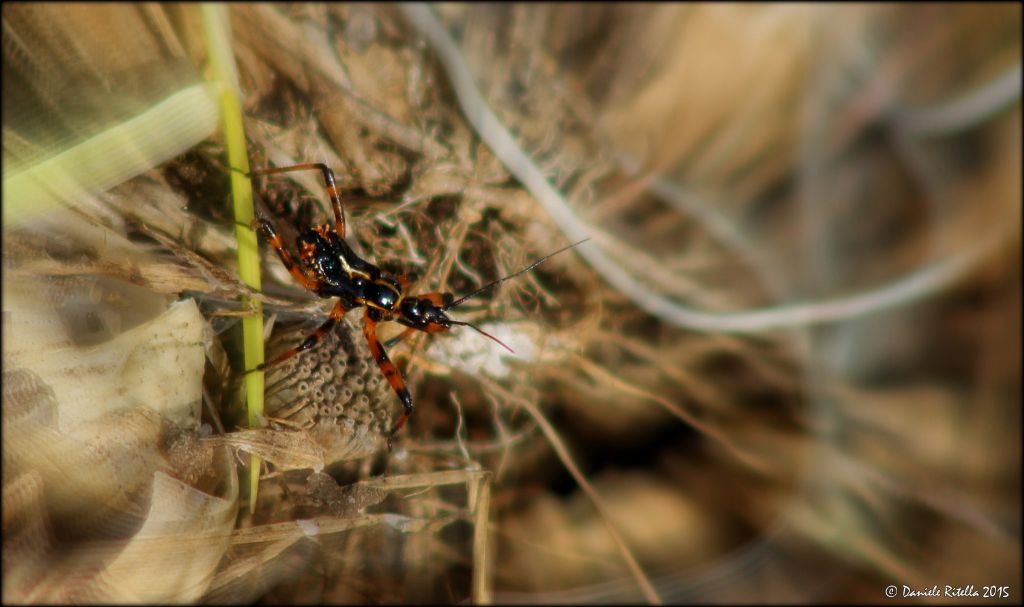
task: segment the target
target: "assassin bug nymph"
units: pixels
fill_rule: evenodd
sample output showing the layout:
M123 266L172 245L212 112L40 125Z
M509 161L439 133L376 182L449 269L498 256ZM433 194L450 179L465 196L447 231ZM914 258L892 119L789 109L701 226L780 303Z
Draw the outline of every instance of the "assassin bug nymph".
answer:
M453 326L468 326L512 351L498 339L470 323L451 319L446 312L488 289L534 268L553 256L577 245L583 241L562 248L536 261L519 271L491 282L471 293L458 299L448 292L408 294L413 280L407 275L393 276L358 256L345 241L346 231L345 215L332 170L323 163L309 163L290 166L254 170L248 173L250 177L316 169L322 174L333 209L334 225L324 224L316 226L297 237L299 262L295 261L268 219L258 215L253 226L263 233L291 274L306 288L325 298L334 297L338 299L327 320L296 346L246 372L265 370L315 346L350 309L365 306L363 332L371 353L404 407L403 413L387 437L389 450L393 436L404 426L414 409L413 400L399 371L391 361L377 335L377 324L384 321L396 321L407 327L390 345L407 337L415 330L431 333L447 332Z

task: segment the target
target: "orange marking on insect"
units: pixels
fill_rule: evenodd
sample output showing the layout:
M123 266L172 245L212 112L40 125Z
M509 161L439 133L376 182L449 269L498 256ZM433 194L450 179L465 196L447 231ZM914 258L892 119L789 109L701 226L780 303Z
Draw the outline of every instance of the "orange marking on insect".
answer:
M405 389L405 383L402 377L398 374L396 370L389 374L385 372L386 377L394 390L399 391Z
M436 306L443 306L443 297L441 293L430 293L428 294L424 294L417 296L422 299L426 299Z

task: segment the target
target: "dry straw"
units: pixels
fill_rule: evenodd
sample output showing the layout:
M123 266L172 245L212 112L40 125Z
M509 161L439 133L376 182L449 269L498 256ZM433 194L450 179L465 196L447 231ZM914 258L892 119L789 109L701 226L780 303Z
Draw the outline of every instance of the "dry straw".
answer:
M4 445L4 512L25 523L3 546L17 570L5 571L5 599L347 602L459 601L490 602L850 602L896 584L969 583L998 574L1019 585L1019 533L1013 532L1019 467L1003 455L1019 443L1020 68L1019 6L997 13L964 6L354 5L60 6L62 20L5 4L5 168L5 260ZM322 322L333 302L307 294L251 232L252 197L290 245L307 223L326 219L323 186L314 172L249 183L248 162L260 167L323 161L335 170L349 216L348 244L381 268L420 275L415 291L465 294L575 239L592 241L467 302L458 314L513 346L516 358L471 331L415 337L390 348L416 399L416 413L389 455L382 436L401 408L368 351L355 311L318 347L265 374L240 374ZM249 508L236 512L236 463L249 462ZM92 112L108 118L48 139L40 135ZM106 117L106 108L151 86L152 99ZM158 381L119 388L120 376L104 360ZM246 344L239 350L227 337L240 322ZM77 539L74 547L57 542L50 525ZM49 213L65 198L77 199L73 212ZM401 329L382 322L385 342Z

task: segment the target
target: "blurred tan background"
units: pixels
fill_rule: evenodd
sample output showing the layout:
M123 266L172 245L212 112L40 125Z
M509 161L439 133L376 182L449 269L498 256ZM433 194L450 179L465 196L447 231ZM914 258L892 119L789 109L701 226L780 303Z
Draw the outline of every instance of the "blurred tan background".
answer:
M749 5L231 5L226 11L252 167L324 161L335 169L348 208L352 247L388 271L416 271L420 290L467 293L585 235L591 241L494 290L459 312L515 348L515 359L473 332L416 338L391 350L417 398L417 413L389 456L379 435L399 405L367 359L354 313L323 351L267 377L268 411L290 423L247 434L241 430L237 321L241 296L224 143L210 72L210 17L194 5L5 4L3 84L4 274L4 600L13 602L198 601L339 602L882 602L893 583L901 601L952 602L951 597L905 597L903 590L972 586L1005 602L1021 601L1021 265L1021 8L1019 4ZM331 304L304 293L265 246L262 254L268 350L287 348L320 322ZM305 224L325 221L323 189L314 174L255 182L258 203L292 241ZM238 449L260 452L269 463L253 515L238 481ZM343 429L310 460L294 427Z

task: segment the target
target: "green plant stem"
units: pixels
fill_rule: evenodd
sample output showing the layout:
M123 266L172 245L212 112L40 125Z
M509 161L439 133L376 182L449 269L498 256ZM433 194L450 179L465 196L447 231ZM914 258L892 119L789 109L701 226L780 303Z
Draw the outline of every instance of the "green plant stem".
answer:
M255 217L250 180L243 174L249 171L246 141L233 54L231 50L227 10L223 5L204 3L201 8L210 57L211 79L222 84L219 99L224 127L229 168L238 169L229 171L238 245L240 279L254 290L260 290L260 272L257 237L251 226ZM246 369L253 369L264 361L263 336L264 328L261 303L245 297L243 302L253 313L242 318L242 328L244 363ZM244 376L248 425L254 428L264 413L264 375L261 370ZM250 514L255 510L261 464L259 457L252 454L250 472Z

